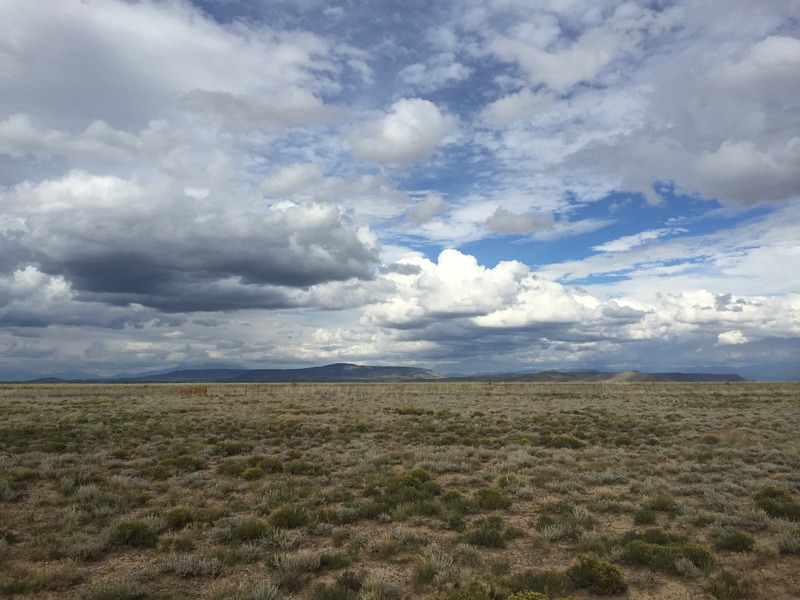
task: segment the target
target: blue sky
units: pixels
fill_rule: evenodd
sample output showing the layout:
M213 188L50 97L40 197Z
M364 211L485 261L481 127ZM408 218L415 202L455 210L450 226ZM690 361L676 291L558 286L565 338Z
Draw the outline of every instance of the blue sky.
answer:
M215 363L252 367L297 367L335 362L417 365L452 373L581 368L735 372L754 379L800 379L800 35L800 1L465 0L456 2L189 0L0 0L0 222L0 380L77 373L101 375Z

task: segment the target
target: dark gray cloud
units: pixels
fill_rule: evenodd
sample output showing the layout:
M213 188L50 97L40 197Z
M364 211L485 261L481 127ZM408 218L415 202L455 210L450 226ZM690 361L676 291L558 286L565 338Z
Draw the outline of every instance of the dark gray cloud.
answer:
M10 230L4 232L0 231L0 274L9 273L30 261L30 253L28 249L23 246L22 241L26 232L19 230Z
M370 268L378 259L377 248L363 241L347 218L333 205L309 205L235 215L221 214L198 216L191 202L178 198L137 213L137 208L118 204L113 207L54 207L27 219L27 231L3 239L18 262L27 255L42 272L63 277L80 298L118 305L136 303L173 312L204 310L208 311L247 308L282 308L300 304L292 291L328 282L371 277ZM17 197L20 202L40 196Z

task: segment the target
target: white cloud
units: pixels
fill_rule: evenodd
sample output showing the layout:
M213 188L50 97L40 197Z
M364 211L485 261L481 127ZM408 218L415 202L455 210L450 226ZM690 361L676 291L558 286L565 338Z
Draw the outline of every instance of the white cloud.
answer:
M556 99L552 93L536 93L527 88L523 88L522 90L506 95L490 104L484 109L483 117L489 124L504 126L521 119L531 122L542 119L543 114L556 116L556 111L562 108L556 104Z
M529 45L526 41L501 37L493 41L488 47L502 59L518 61L520 65L528 74L534 84L542 82L555 91L563 92L580 82L591 80L613 59L618 49L619 38L611 32L600 29L594 29L586 32L566 50L551 52Z
M757 147L754 142L748 141L735 142L727 140L723 141L718 149L712 152L705 152L700 155L696 163L696 180L695 187L707 197L715 197L745 205L785 199L800 195L800 137L795 137L782 144L773 144L765 150Z
M434 194L428 194L425 198L406 211L405 215L407 220L413 225L418 226L428 221L438 214L440 214L447 210L447 202L441 196Z
M718 345L737 345L747 343L749 340L743 334L740 330L733 330L725 332L718 334Z
M3 0L0 6L5 16L3 38L8 41L0 50L3 80L15 82L13 86L5 87L4 102L14 112L46 113L57 127L84 127L91 121L100 119L114 128L139 128L166 107L173 107L187 94L196 94L204 109L234 111L234 115L217 112L216 117L223 120L242 117L284 123L312 121L327 113L318 94L338 87L332 75L336 68L329 58L338 50L322 38L311 33L274 31L265 27L251 28L242 22L227 27L217 23L186 2L65 2L50 0L20 4L11 0Z
M453 117L442 113L436 105L430 101L417 98L406 98L397 101L392 105L388 114L368 124L351 138L354 156L359 159L383 163L412 163L428 159L436 148L455 127L455 121Z
M391 326L411 326L419 320L422 324L433 318L440 319L481 314L515 295L519 273L528 271L525 266L516 262L505 262L490 270L477 264L475 258L451 249L441 253L436 264L426 259L408 259L404 264L416 266L416 270L408 274L401 272L390 273L385 277L396 285L396 291L386 301L368 306L364 312L364 318L367 323Z
M502 262L492 269L481 266L473 257L454 250L441 252L437 263L421 258L408 258L403 263L416 269L388 271L385 276L394 286L393 292L381 301L367 305L363 310L362 323L385 328L396 341L423 341L434 346L425 350L432 356L446 356L455 352L465 356L484 355L488 361L496 344L504 344L502 355L518 361L546 359L562 365L577 361L601 361L613 355L629 366L645 360L651 369L659 359L654 348L678 345L684 353L692 346L705 348L710 356L715 347L734 344L754 349L753 361L769 360L763 349L751 345L763 339L795 339L800 333L800 295L775 297L716 294L701 288L675 293L659 293L640 298L620 294L610 298L594 294L591 285L582 290L570 289L554 281L542 278L519 262Z
M48 275L31 264L6 276L0 276L0 320L6 328L41 328L60 325L93 327L119 329L125 327L138 327L157 318L156 312L141 306L135 305L124 307L109 307L80 298L73 290L67 280L62 275Z
M759 41L749 48L739 61L725 63L715 76L719 80L737 88L746 95L756 95L766 98L771 98L773 102L792 98L800 85L800 39L786 36L774 35Z
M774 34L784 20L800 15L797 5L761 9L740 3L734 9L736 16L721 22L716 16L731 7L719 2L703 5L678 3L666 9L630 3L615 7L604 3L536 6L507 1L495 6L512 24L495 32L490 25L474 26L483 36L485 50L519 65L530 81L515 86L485 107L481 118L497 134L483 138L508 171L504 175L545 170L584 200L582 188L600 187L641 192L655 205L662 200L651 188L658 181L674 181L680 191L743 206L788 200L800 194L800 158L797 139L800 116L792 108L800 81L800 41L795 37Z
M323 179L323 173L321 167L315 164L311 164L294 163L288 165L282 166L261 183L260 189L269 195L279 197L290 196L298 192L320 184Z
M471 73L471 69L458 61L453 53L446 52L431 56L427 63L415 63L403 68L398 74L398 78L403 82L421 90L428 91L438 89L465 80Z
M597 246L592 249L599 252L625 252L666 236L687 232L687 230L679 228L664 228L656 230L650 230L629 236L625 236Z
M494 232L506 234L531 234L544 231L549 231L553 229L555 224L553 217L548 214L543 215L535 212L529 212L521 214L513 213L502 207L498 207L494 213L487 219L486 224L489 230Z
M26 155L45 156L56 154L69 155L74 158L82 157L125 160L140 153L141 141L138 136L122 131L112 129L103 121L94 121L80 134L74 136L64 131L54 130L45 130L35 127L29 115L19 113L10 116L0 124L0 152L18 158Z

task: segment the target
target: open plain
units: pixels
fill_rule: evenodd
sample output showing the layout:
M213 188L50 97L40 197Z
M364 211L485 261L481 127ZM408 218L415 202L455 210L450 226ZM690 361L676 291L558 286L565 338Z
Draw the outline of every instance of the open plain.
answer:
M798 383L704 383L546 384L429 382L396 384L0 385L0 596L26 598L379 599L425 598L492 600L550 598L800 598L800 387Z

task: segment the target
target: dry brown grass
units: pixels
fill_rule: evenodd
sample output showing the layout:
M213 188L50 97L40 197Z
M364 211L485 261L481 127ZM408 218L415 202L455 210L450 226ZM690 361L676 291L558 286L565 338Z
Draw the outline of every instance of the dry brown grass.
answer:
M603 582L590 581L588 587L566 574L582 555L598 557L598 573L611 573L613 563L628 580L628 598L720 597L725 582L746 581L756 598L800 598L800 522L791 520L800 497L800 384L548 384L410 383L406 384L120 385L2 385L0 396L0 596L68 598L501 598L526 589L590 599ZM745 543L725 542L733 531Z

